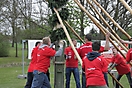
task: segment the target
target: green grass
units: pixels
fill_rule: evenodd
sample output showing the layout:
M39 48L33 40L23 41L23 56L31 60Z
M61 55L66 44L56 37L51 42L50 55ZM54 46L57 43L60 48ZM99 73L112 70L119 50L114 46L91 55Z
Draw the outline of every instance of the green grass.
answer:
M19 80L18 75L22 75L22 66L21 64L17 65L13 64L14 63L22 63L22 55L21 57L22 53L21 46L20 44L18 57L15 57L15 48L11 48L10 53L10 57L0 57L0 88L24 88L25 82L26 84L26 79L20 79ZM50 82L52 86L52 88L54 88L54 67L53 63L51 63L50 70L50 76L51 80ZM121 83L124 87L125 88L129 88L129 84L125 75L124 75L120 81ZM25 49L25 64L26 63L27 63L24 68L25 74L27 73L28 63L31 61L27 59L26 58L27 56L26 55L27 53ZM70 85L71 87L69 88L76 88L74 78L72 74L71 81ZM110 87L108 88L114 88L112 84L112 79L109 75L109 83ZM81 76L80 74L80 78L81 79ZM80 80L80 82L82 81Z

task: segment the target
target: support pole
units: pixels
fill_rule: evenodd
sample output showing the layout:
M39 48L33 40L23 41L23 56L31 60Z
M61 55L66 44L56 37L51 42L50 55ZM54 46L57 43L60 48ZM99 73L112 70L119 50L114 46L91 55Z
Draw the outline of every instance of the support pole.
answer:
M83 44L85 43L81 38L76 32L68 23L67 21L64 21L65 23L71 30L79 39Z
M129 40L132 40L130 35L125 31L121 28L119 24L115 22L115 21L105 10L96 0L91 0L104 12L109 19L113 22L116 27L118 27L119 30L127 36Z
M82 5L76 0L74 0L78 5L87 15L93 22L98 28L103 28L101 29L105 30L105 32L109 33L114 40L127 52L129 50L125 47L124 47L122 43L120 43L120 42L114 35L113 37L113 33L112 35L108 30L105 29L107 28L105 28L100 24L98 20L93 17Z
M24 44L26 41L27 40L22 40L22 75L18 75L18 78L26 79L27 77L27 75L25 75L24 68Z
M87 0L87 1L91 6L98 15L103 22L105 25L106 23L106 25L111 31L115 37L119 40L121 40L121 39L110 26L103 17L98 11L92 4L90 1L91 0ZM126 47L126 49L128 49L128 46L127 48L123 43L124 47Z
M97 23L98 21L97 20L93 18L93 16L89 14L81 4L76 0L74 0L79 7L84 11L95 24L99 29L103 29L104 30L104 28L102 28L101 24L100 26L99 23ZM119 80L114 80L123 88L125 88L117 81ZM111 77L111 75L113 74L109 73ZM112 77L113 79L113 76ZM115 79L116 79L116 78L115 77Z
M66 28L63 23L61 18L57 10L54 8L54 10L57 15L59 21L62 26L63 29L68 39L69 43L70 43L73 50L75 54L81 65L82 67L82 60L74 46L71 39L69 34Z
M131 14L132 14L132 10L129 5L124 1L126 0L120 0L122 3Z
M65 62L64 53L65 45L66 45L64 42L63 51L63 52L61 56L55 57L54 66L54 88L64 88L64 68ZM58 50L58 49L57 45L58 47L58 42L56 42L55 45L56 46L55 49Z

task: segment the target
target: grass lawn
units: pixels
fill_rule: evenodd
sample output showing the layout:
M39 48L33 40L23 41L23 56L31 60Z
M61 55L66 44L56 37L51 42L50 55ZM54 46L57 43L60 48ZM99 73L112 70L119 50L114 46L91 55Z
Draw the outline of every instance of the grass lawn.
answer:
M10 53L10 57L0 57L0 88L24 88L25 82L26 84L26 79L20 79L19 80L18 75L22 75L22 64L21 66L22 59L21 52L22 54L21 46L19 49L19 53L18 57L15 57L15 48L11 48ZM51 82L50 82L52 86L52 88L55 86L53 86L54 84L54 70L53 63L51 63L50 72ZM129 84L125 75L124 75L120 81L121 83L124 87L125 88L129 88ZM24 60L26 64L25 63L24 71L25 69L25 74L27 73L28 63L31 61L27 59L26 58L26 49L25 51L25 60ZM76 88L75 83L73 76L72 74L71 81L71 87L69 88ZM109 79L109 83L110 87L108 88L114 88L112 84L111 78L112 79L109 75L108 77ZM81 80L81 76L80 74L80 78ZM18 63L20 64L17 64Z

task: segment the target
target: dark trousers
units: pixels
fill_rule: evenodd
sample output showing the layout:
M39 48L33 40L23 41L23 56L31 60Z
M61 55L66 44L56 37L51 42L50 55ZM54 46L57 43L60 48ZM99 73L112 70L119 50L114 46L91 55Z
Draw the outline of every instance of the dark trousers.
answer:
M26 84L24 88L31 88L33 77L33 72L28 72L27 75L27 80Z
M130 88L132 88L132 84L131 73L130 72L126 74L128 80L130 85ZM117 78L118 82L120 80L123 75L118 75ZM116 88L119 88L119 85L116 81Z
M50 74L49 69L46 74L48 78L49 82L50 80Z
M108 78L107 73L104 73L104 77L107 85L109 88Z
M84 72L82 72L82 88L86 88L86 77Z
M27 80L26 84L24 88L31 88L33 77L33 72L28 72L27 75ZM49 82L50 80L50 76L49 69L46 74L48 78Z

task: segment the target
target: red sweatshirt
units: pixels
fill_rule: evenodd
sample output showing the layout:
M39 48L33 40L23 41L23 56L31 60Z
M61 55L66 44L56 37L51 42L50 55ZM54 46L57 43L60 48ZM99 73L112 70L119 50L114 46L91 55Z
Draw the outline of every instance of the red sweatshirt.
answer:
M72 46L65 48L65 53L64 51L65 55L67 55L68 58L66 60L66 67L78 67L78 59L77 59L73 50L71 47Z
M31 55L31 61L28 68L28 72L33 72L35 64L36 64L37 60L37 58L38 46L34 48L33 49Z
M50 48L47 46L45 46L45 47L39 50L37 56L37 61L36 65L35 70L39 70L38 71L46 73L50 65L50 58L54 56L56 52L56 51L51 48Z

